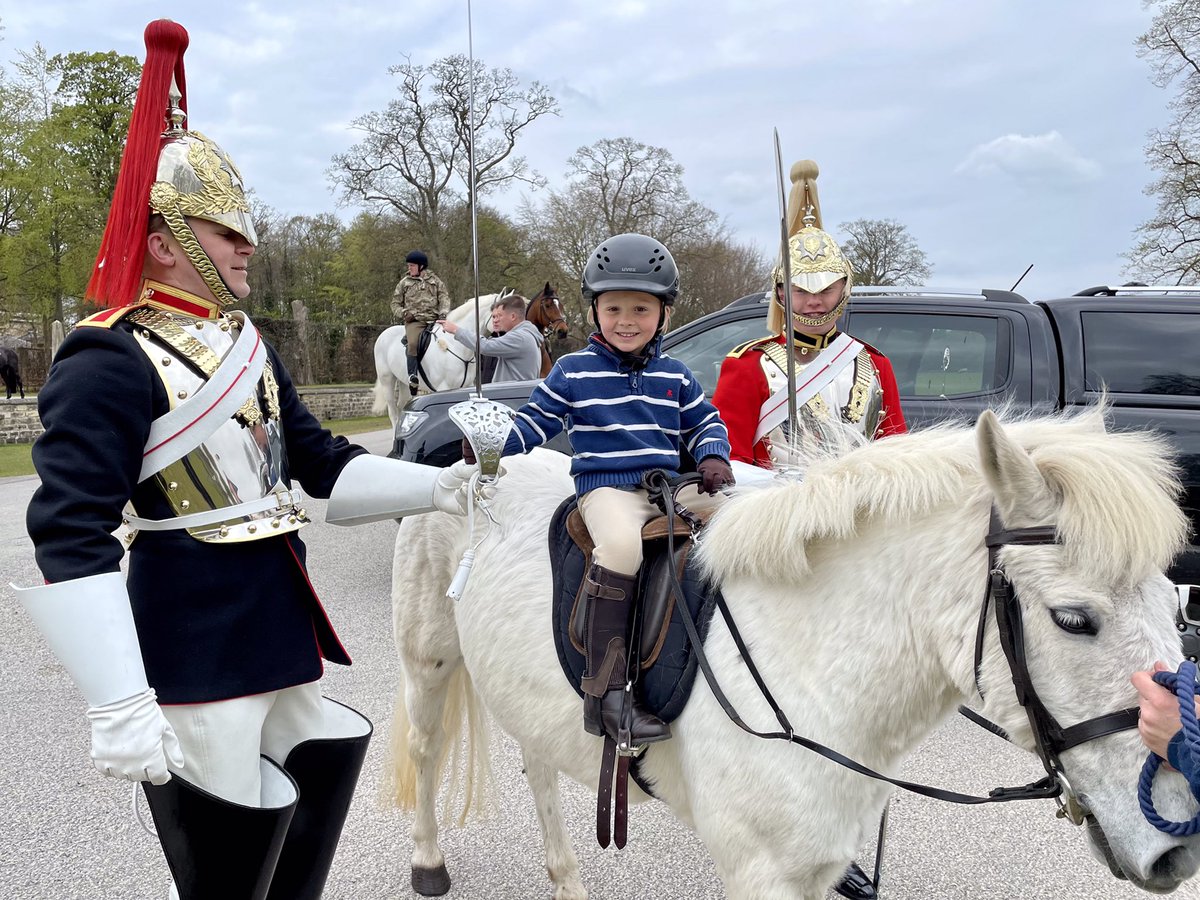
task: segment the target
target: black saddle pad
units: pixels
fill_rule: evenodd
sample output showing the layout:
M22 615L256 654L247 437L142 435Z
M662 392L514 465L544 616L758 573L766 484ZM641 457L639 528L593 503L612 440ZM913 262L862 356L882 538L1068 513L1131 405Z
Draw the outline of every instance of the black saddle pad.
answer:
M585 666L585 658L570 640L570 623L573 606L587 566L585 556L569 535L566 526L567 517L576 506L576 497L572 496L563 501L552 517L549 530L549 547L553 578L552 624L557 653L565 675L577 693L583 696L579 686ZM672 616L665 640L656 662L647 670L639 670L639 681L636 687L644 707L668 723L677 718L685 707L695 680L697 661L676 607L672 607ZM706 636L715 606L715 598L689 558L681 580L684 595L702 641ZM646 577L656 567L667 565L666 540L647 543L640 585L654 579Z

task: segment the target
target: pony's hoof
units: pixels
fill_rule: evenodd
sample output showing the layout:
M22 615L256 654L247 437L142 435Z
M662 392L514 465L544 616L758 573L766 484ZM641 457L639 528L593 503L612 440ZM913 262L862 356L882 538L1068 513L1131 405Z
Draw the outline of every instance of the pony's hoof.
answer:
M444 863L436 868L412 867L412 888L419 894L423 896L442 896L450 890L451 881Z

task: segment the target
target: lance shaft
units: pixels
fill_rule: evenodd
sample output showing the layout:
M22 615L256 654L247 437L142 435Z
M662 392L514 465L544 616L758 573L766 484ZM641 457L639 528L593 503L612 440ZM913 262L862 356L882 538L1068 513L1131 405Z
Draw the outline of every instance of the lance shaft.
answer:
M482 398L481 333L482 329L480 303L480 276L477 219L475 148L475 78L471 5L471 0L467 0L469 80L468 175L469 203L471 230L474 293L475 343L475 395Z
M787 368L785 390L787 390L788 426L787 436L789 444L794 444L798 439L798 411L796 397L796 384L795 350L793 335L792 285L787 210L787 197L779 135L776 127L774 133L774 147L779 195L781 246L781 267L783 275L783 298L773 297L773 302L782 302ZM771 290L776 291L776 285L771 285Z

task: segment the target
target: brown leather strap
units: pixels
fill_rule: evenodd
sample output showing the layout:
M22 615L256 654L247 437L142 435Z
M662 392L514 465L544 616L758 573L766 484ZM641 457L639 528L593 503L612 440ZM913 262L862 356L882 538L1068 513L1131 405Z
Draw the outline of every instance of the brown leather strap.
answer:
M616 746L613 740L605 736L597 794L596 833L598 843L603 848L607 848L611 840L610 824L611 816L611 804L614 769L616 758Z
M623 849L627 842L628 801L628 779L630 760L629 755L622 755L619 759L617 766L616 779L616 799L614 815L614 843L617 849Z

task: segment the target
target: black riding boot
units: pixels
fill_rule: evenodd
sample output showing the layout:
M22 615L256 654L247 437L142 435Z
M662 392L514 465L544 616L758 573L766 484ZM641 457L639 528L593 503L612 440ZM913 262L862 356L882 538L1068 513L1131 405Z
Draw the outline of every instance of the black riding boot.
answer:
M297 803L297 786L290 776L265 757L260 760L262 775L261 806L245 806L221 799L175 775L164 785L143 784L148 803L180 900L265 900Z
M409 384L410 392L415 395L419 388L419 358L414 355L406 355L406 360L409 379Z
M856 862L852 862L834 888L837 893L852 900L876 900L877 894L875 886L871 880Z
M631 614L637 578L616 573L594 564L586 576L584 601L588 604L586 639L586 669L580 685L584 693L584 727L589 734L606 735L619 744L623 710L626 694L628 622ZM641 708L635 695L630 691L629 742L632 746L639 746L670 738L670 727L657 717Z
M317 900L321 897L333 860L373 729L369 720L345 705L325 698L327 733L334 736L310 739L295 746L288 754L284 768L296 782L300 795L294 818L288 831L267 898L271 900Z

